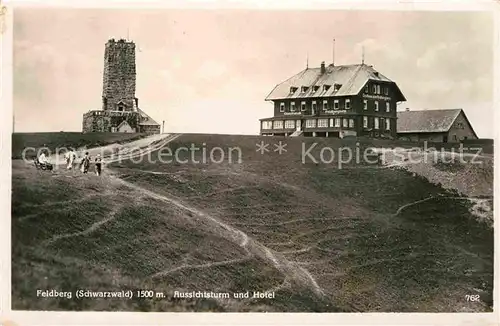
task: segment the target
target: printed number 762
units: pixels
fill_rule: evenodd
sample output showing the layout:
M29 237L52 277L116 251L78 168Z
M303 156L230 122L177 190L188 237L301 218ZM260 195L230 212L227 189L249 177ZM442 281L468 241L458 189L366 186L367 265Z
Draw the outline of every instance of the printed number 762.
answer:
M480 295L465 295L466 301L471 302L479 302L480 300Z

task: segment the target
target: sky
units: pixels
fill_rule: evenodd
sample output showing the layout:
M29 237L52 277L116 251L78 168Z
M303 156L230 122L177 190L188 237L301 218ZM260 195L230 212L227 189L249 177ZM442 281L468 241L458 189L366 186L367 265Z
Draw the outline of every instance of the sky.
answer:
M479 137L493 138L493 20L491 13L481 12L377 11L338 11L330 10L288 11L160 9L142 10L43 8L16 8L14 16L14 111L16 132L81 131L83 113L101 108L104 44L111 38L126 38L136 43L137 86L136 91L140 107L160 124L164 121L166 132L183 132L237 134L259 134L259 119L273 115L273 104L264 100L275 85L304 69L308 58L309 67L319 67L321 61L332 63L333 41L335 37L335 65L360 63L364 46L365 62L397 83L408 100L399 109L463 108Z

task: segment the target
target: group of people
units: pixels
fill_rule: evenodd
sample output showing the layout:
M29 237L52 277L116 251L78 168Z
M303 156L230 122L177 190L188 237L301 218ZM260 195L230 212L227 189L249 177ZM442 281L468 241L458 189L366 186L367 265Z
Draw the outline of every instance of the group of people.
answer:
M80 164L80 168L81 170L84 174L88 173L88 171L90 167L91 157L90 157L88 152L86 152ZM95 158L95 172L97 176L100 176L102 171L102 159L100 154L97 154ZM73 156L70 151L70 155L67 159L67 165L68 163L67 169L72 169L73 163L75 156Z
M67 168L67 170L72 170L75 162L77 159L77 153L72 149L65 153L65 157ZM86 152L80 163L79 167L82 173L87 174L90 168L91 158L88 152ZM38 164L43 167L47 170L51 170L53 169L52 165L49 161L44 151L42 151L38 158ZM97 176L100 176L102 172L102 159L100 154L97 154L94 161L95 165L95 172Z

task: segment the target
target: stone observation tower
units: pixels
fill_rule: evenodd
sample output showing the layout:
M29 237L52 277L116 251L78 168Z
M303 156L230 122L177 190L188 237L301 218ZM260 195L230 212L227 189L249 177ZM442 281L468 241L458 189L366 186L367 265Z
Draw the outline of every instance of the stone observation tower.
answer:
M132 42L115 42L111 40L105 45L103 83L103 91L102 95L103 99L103 110L132 111L136 108L136 100L135 96L136 84L135 44Z
M136 81L135 43L121 39L117 41L111 39L105 44L102 100L102 106L101 110L91 110L84 114L83 119L83 132L135 132L153 134L160 133L160 125L139 108L138 98L135 97Z

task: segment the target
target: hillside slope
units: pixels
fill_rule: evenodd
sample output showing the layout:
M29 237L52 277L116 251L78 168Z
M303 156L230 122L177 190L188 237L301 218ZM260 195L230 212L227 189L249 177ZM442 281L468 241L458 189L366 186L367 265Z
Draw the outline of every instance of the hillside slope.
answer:
M264 137L204 135L182 135L150 155L154 159L167 148L173 153L179 148L221 148L226 160L220 160L220 150L211 158L199 151L193 155L184 149L174 163L125 160L108 165L102 178L65 171L49 174L40 173L21 162L15 162L13 173L13 308L122 310L299 311L490 311L492 304L493 265L493 231L487 224L478 222L471 212L471 202L458 195L404 170L386 168L375 164L345 163L339 170L338 159L327 163L302 162L302 146L309 148L313 142L319 142L311 153L316 158L323 147L339 148L344 142L333 139L284 139ZM64 288L149 288L169 293L168 299L108 302L92 300L36 300L33 289L58 285ZM228 292L275 291L274 299L226 299L189 301L170 298L174 290ZM241 162L228 160L229 149L241 149ZM270 152L256 152L256 144L262 141L270 144ZM469 303L465 300L465 294L479 294L482 302ZM275 146L280 140L286 143L286 152L274 152Z

